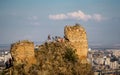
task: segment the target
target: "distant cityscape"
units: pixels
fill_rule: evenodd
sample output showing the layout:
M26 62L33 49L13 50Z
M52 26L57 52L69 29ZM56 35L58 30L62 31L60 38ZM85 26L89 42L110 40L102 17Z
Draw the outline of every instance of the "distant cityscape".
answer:
M108 74L112 74L119 75L120 73L120 49L113 49L99 50L94 49L94 50L89 49L88 56L89 61L91 62L93 71L97 73L99 73L94 75ZM102 72L104 73L101 73Z

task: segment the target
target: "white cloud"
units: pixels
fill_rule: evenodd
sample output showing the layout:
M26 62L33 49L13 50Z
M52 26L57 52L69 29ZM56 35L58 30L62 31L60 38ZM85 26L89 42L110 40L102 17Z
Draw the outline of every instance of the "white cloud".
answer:
M102 15L98 14L94 14L93 17L94 20L99 21L103 20L104 18L103 19Z
M32 16L33 19L36 20L39 18L36 16Z
M49 18L55 20L60 20L67 19L67 16L64 14L59 14L55 15L49 15Z
M28 19L29 24L33 26L39 26L40 25L39 18L38 16L29 16Z
M83 12L79 10L80 11L75 12L67 13L67 16L71 18L71 19L82 20L86 21L90 19L91 19L91 15L86 14Z
M49 15L49 19L56 20L63 20L68 19L81 20L86 21L91 20L100 21L105 19L102 15L98 14L92 14L94 15L87 14L83 12L80 10L79 11L71 12L65 14L61 14Z
M36 16L31 16L27 18L30 20L38 20L38 17Z

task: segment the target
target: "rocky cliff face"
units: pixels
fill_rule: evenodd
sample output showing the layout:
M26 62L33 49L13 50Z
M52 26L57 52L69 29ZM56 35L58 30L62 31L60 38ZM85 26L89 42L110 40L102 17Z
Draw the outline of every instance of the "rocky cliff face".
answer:
M77 24L74 26L66 26L64 30L65 37L73 47L73 48L77 50L77 52L76 52L78 55L80 59L85 58L87 57L88 47L88 45L86 33L85 29L81 26Z
M27 65L26 66L25 68L29 68L31 65L36 63L36 61L34 51L34 43L26 40L22 41L20 41L15 43L11 45L11 51L10 51L14 61L13 62L14 66L22 63L23 64Z

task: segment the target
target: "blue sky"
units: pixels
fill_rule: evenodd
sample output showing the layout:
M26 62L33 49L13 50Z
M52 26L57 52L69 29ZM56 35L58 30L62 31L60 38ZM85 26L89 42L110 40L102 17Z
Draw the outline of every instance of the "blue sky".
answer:
M49 33L52 36L64 36L64 26L67 25L75 25L73 24L78 23L80 24L86 29L88 38L89 45L120 45L120 0L58 0L60 1L56 0L0 0L0 44L7 44L15 42L15 41L27 39L38 42L46 40Z

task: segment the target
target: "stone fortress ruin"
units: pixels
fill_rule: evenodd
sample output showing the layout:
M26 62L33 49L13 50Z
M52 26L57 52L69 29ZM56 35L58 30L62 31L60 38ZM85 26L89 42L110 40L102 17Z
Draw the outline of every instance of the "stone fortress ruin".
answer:
M20 41L12 44L11 47L11 51L10 49L11 55L12 56L14 63L13 61L14 66L22 63L27 65L26 66L26 68L25 66L26 70L31 66L31 65L36 63L35 55L34 50L34 43L30 41L26 40L22 40L24 41Z
M34 72L37 75L43 75L43 73L45 73L44 75L50 75L61 74L59 73L66 75L73 75L73 72L80 73L78 74L84 73L86 73L81 75L94 75L89 73L92 73L90 65L87 60L88 49L88 45L86 32L84 28L81 25L77 24L76 24L72 26L65 26L64 31L64 38L59 37L54 40L51 40L49 35L49 39L47 39L51 41L46 41L46 42L40 45L37 46L39 47L34 47L34 43L30 41L27 40L19 41L15 43L11 44L11 48L10 52L13 59L12 58L13 66L5 70L4 72L11 75L25 75L23 74L30 75L35 75ZM83 68L84 66L84 70ZM89 68L89 72L88 70Z
M81 26L81 25L77 24L73 26L65 26L64 30L65 40L67 40L67 43L69 43L73 49L76 49L76 53L77 53L79 58L81 59L82 58L87 58L88 49L88 45L86 33L85 29ZM27 65L31 64L34 64L35 62L35 58L34 47L34 43L29 41L23 40L24 41L20 41L15 43L11 45L11 54L14 60L17 64L24 62L25 63L30 63ZM31 60L32 58L32 62Z
M84 28L78 24L74 25L76 26L66 26L64 29L65 38L68 40L73 47L73 48L77 50L76 54L77 53L79 57L80 58L87 58L88 48L88 44L87 39L86 32Z

